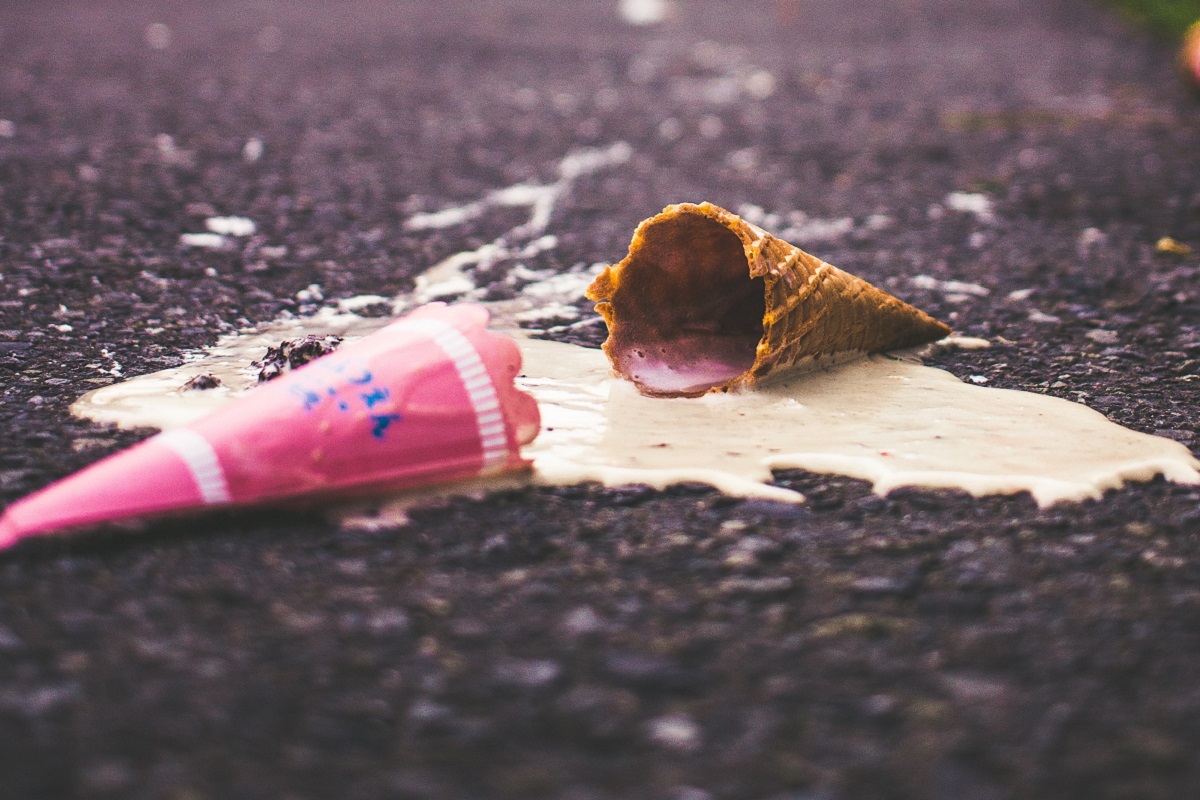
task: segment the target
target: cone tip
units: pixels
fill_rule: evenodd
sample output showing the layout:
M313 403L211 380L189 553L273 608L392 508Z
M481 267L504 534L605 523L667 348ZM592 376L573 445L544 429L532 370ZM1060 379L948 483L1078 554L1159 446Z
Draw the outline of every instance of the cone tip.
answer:
M22 537L23 532L9 513L0 514L0 550L7 549L16 543Z

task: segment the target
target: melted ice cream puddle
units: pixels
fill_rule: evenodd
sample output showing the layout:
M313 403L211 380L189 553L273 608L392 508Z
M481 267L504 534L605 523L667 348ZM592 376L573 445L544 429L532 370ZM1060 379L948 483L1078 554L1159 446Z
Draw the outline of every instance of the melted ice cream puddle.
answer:
M732 495L801 502L801 494L769 484L772 469L797 468L870 480L878 494L902 486L957 488L975 495L1029 491L1040 505L1097 497L1129 480L1147 480L1159 474L1180 483L1200 483L1199 464L1180 443L1122 428L1086 406L1053 397L968 385L945 371L883 356L870 356L824 371L787 375L752 392L669 399L643 397L628 382L610 375L608 361L600 350L525 337L524 331L507 330L519 338L525 365L517 384L537 398L543 417L543 433L523 451L535 462L530 475L505 477L493 482L432 487L398 496L383 511L384 520L402 521L404 509L440 497L502 486L571 484L592 480L608 485L645 484L661 488L679 482L704 482ZM176 427L208 413L254 383L249 362L278 340L308 333L361 337L386 321L329 313L263 332L224 339L207 356L177 368L125 381L87 394L72 407L79 416L125 426ZM187 379L204 371L219 376L227 389L181 391ZM520 304L496 304L500 324ZM367 526L370 518L346 521Z
M752 392L672 399L642 397L628 382L610 376L608 361L600 350L528 338L517 323L540 320L546 309L570 310L594 275L594 270L557 275L527 285L516 299L491 304L495 327L519 337L526 365L518 384L537 398L543 418L543 433L523 451L534 461L531 473L409 491L377 505L370 513L343 512L343 524L366 527L402 523L407 508L452 495L477 494L501 487L598 481L610 486L637 483L660 487L681 482L705 482L729 494L801 503L801 494L769 484L772 469L795 468L867 479L880 494L900 486L957 488L976 495L1029 491L1039 504L1094 498L1128 480L1147 480L1159 474L1179 483L1200 483L1199 463L1181 443L1124 429L1083 405L1052 397L967 384L944 371L882 356L867 357L821 372L784 375ZM176 427L212 411L255 382L252 361L281 340L308 334L335 334L348 339L366 335L390 321L357 317L353 298L309 318L282 322L226 338L180 367L118 383L86 394L71 409L80 416L125 427ZM558 183L544 187L520 187L530 195L530 220L489 245L445 260L417 280L416 297L394 298L394 309L460 291L479 296L467 268L499 258L518 258L529 248L552 249L556 243L544 233L555 199L569 191L574 176L628 160L628 149L616 146L564 159ZM468 207L420 215L411 227L451 227L484 212L504 190ZM225 389L181 391L186 380L203 372L217 375ZM959 340L957 346L980 347L980 340Z
M1129 480L1147 480L1160 473L1177 482L1198 482L1197 461L1177 442L1124 429L1084 405L1032 393L984 388L962 382L948 372L882 356L869 356L826 371L787 375L752 392L669 399L644 397L624 380L608 378L608 362L601 352L551 342L527 340L523 345L528 365L522 386L540 399L547 431L526 451L534 457L538 482L559 484L598 479L607 484L644 483L660 487L683 481L707 482L730 494L788 500L801 499L792 491L767 485L772 469L797 468L869 480L880 494L901 486L952 487L977 495L1029 491L1040 505L1094 497Z

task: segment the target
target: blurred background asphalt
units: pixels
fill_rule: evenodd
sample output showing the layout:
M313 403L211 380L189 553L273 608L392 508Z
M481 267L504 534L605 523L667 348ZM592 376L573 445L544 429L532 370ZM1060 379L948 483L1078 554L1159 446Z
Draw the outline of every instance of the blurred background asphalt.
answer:
M621 258L635 224L670 202L707 200L802 229L799 245L896 293L994 347L936 357L955 374L1086 402L1123 424L1196 446L1200 361L1200 103L1177 76L1173 43L1088 0L922 0L628 3L527 0L396 2L10 3L0 16L0 501L9 502L148 434L108 430L71 419L65 408L86 389L170 365L232 328L314 309L313 283L328 301L361 293L393 295L438 259L492 240L522 213L503 209L449 230L405 231L402 221L524 181L547 181L574 148L629 143L630 162L579 178L550 221L559 245L528 266L556 268ZM881 499L850 479L787 472L779 480L810 495L806 508L725 498L703 487L529 490L428 508L401 530L341 533L315 512L234 512L26 545L0 556L0 796L7 798L670 798L674 800L1189 796L1200 778L1200 695L1194 679L1200 648L1200 490L1156 482L1109 493L1102 501L1038 510L1028 497L972 499L954 493L902 491ZM223 251L180 246L212 214L249 216L258 233Z

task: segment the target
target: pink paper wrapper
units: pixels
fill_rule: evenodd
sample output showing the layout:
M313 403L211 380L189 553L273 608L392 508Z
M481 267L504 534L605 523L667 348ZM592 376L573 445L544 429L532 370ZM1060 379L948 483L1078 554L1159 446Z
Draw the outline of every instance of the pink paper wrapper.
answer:
M136 517L183 511L205 506L260 505L297 497L345 497L525 468L519 447L535 438L541 425L535 400L512 385L522 360L514 340L486 329L489 314L482 306L433 304L255 390L188 426L164 432L72 475L10 506L0 519L0 549L31 535Z

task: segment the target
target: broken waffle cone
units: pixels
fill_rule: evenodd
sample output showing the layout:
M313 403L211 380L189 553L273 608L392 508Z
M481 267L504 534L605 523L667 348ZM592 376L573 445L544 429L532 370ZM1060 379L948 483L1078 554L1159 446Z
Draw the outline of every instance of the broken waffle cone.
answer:
M132 518L181 512L213 506L283 505L366 494L525 468L519 447L535 438L540 428L536 401L513 386L522 360L513 339L486 329L489 314L482 306L431 304L376 332L264 384L189 425L164 432L93 465L11 505L0 517L0 549L29 536Z
M625 260L604 270L586 290L610 329L604 348L616 372L634 383L643 394L659 396L691 396L749 386L780 370L800 366L818 366L857 355L898 349L945 338L950 328L910 305L768 233L728 211L709 203L672 205L638 225Z

